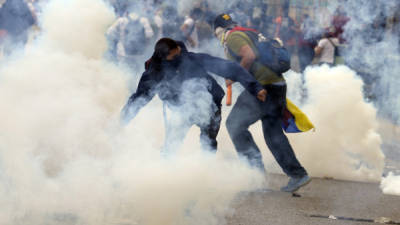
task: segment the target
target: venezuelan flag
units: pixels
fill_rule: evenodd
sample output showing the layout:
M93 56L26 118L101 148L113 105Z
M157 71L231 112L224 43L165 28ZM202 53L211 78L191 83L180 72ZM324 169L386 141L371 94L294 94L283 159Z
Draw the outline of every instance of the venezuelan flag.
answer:
M310 130L314 128L314 126L310 121L306 115L293 103L288 99L286 99L287 105L285 106L287 106L284 110L283 121L283 125L282 123L283 128L286 133L294 133L305 132Z

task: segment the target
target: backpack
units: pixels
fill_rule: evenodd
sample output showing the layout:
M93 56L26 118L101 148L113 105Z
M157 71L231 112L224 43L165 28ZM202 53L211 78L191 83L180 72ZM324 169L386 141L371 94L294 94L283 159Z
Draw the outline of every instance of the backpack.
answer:
M134 20L128 17L128 22L125 28L124 33L124 37L123 44L125 51L127 55L139 55L143 53L146 47L147 40L146 37L145 33L145 29L143 25L140 21L140 19L138 19Z
M251 40L257 49L258 53L257 60L262 64L266 66L275 72L281 74L287 72L290 68L290 54L280 41L275 39L265 37L264 35L256 30L248 28L238 27L234 27L230 32L240 31L245 33ZM228 49L229 52L234 56L233 52Z

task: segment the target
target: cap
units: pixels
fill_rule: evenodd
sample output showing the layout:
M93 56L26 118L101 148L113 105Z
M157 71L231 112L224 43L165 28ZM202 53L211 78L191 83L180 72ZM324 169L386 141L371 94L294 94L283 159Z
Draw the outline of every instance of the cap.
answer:
M236 22L234 22L229 14L224 13L217 16L214 21L214 30L218 27L219 27L225 28L231 25L236 24Z

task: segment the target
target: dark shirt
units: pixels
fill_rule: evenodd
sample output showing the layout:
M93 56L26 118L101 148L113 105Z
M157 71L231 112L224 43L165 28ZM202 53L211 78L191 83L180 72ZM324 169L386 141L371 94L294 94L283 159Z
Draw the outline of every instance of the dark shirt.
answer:
M205 84L208 91L212 96L213 101L216 105L220 105L225 93L221 87L209 73L213 73L228 79L241 83L249 92L255 96L263 87L256 81L254 77L238 64L234 62L226 60L206 54L189 52L183 50L181 54L182 60L178 67L163 66L161 71L156 70L150 63L149 67L143 74L139 82L137 90L129 99L122 112L125 119L135 117L141 108L145 105L157 94L165 103L172 105L179 106L181 103L182 84L186 81L193 79L199 79L205 82L197 82Z

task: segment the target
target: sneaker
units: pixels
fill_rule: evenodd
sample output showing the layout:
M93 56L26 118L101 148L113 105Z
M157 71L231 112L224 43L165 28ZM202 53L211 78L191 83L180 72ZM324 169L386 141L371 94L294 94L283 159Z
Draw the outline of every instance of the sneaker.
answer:
M298 190L300 188L308 184L311 180L311 179L308 175L304 175L304 176L296 178L292 177L290 179L287 185L281 188L281 191L288 192L294 192Z

